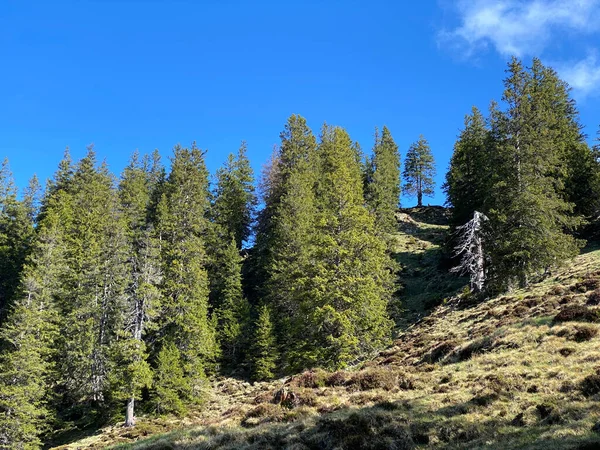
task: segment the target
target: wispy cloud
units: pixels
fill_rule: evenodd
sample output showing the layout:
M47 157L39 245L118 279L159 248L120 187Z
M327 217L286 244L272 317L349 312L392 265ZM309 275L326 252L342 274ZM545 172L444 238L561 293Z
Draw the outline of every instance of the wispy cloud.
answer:
M584 60L571 64L555 64L557 70L570 86L582 96L600 94L600 62L594 52Z
M450 30L442 30L438 36L440 45L449 47L458 52L461 57L470 58L489 48L493 48L503 56L515 55L519 57L530 56L544 56L544 51L557 41L568 42L570 40L592 35L600 31L600 0L458 0L455 4L459 19L458 27ZM580 96L584 96L600 92L600 62L594 53L589 53L586 59L569 63L558 63L554 65L563 78L571 85Z
M574 31L578 33L588 33L598 30L600 23L596 19L600 13L600 0L475 0L460 0L457 5L461 25L452 30L445 30L440 33L440 41L461 47L468 55L491 44L500 54L521 56L540 53L546 46L555 32Z

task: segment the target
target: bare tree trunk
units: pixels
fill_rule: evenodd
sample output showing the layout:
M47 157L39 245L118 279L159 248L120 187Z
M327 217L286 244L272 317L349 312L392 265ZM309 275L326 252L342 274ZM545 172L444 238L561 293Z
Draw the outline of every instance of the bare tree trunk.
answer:
M134 427L135 425L134 409L135 399L136 398L132 397L128 399L127 403L126 414L125 427Z
M422 207L422 191L419 189L417 196L418 200L418 205L416 206L421 207Z

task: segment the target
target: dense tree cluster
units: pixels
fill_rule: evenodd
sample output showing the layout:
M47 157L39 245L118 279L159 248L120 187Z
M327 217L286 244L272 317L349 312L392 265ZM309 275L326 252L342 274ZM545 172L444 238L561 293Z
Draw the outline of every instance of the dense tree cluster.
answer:
M487 120L476 108L465 120L465 126L456 143L444 186L452 209L453 227L462 227L479 212L488 217L480 237L483 244L486 288L494 290L526 285L533 278L542 276L577 253L582 241L577 239L575 232L581 231L583 223L596 221L600 206L600 169L597 151L589 147L583 134L575 103L570 96L568 85L559 78L554 70L534 59L531 68L525 68L520 60L514 59L508 64L507 77L504 81L503 108L492 102Z
M386 127L368 167L373 178L365 182L365 167L357 144L339 127L324 126L318 142L301 116L291 116L281 136L282 142L262 182L264 206L258 215L254 178L244 143L215 174L212 184L203 153L195 144L188 148L175 146L167 173L158 152L142 156L136 152L118 180L111 174L105 164L98 164L93 146L76 164L67 152L41 198L35 177L19 199L6 161L0 170L0 312L0 447L38 448L42 434L63 422L83 426L123 417L126 426L134 426L136 414L183 414L205 400L210 377L220 372L263 380L304 367L342 367L364 353L381 347L391 338L391 322L386 313L393 286L392 265L384 235L390 232L399 198L399 153Z

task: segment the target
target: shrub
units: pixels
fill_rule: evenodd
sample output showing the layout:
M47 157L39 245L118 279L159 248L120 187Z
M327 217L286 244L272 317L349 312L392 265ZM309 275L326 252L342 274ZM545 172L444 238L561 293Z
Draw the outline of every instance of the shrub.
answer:
M379 369L373 368L354 374L347 384L356 390L368 390L380 388L386 390L391 390L398 385L398 374L388 369Z
M562 308L560 312L556 315L553 321L556 323L572 321L576 321L595 322L599 321L600 317L596 311L591 309L586 306L582 305L571 305Z
M587 296L587 300L586 304L589 305L600 305L600 289L596 289L591 293Z
M347 373L343 371L339 371L332 373L327 379L325 383L325 384L330 387L343 386L347 383L349 377Z
M296 386L303 388L313 388L324 387L329 375L326 371L319 369L314 370L306 371L299 375L294 377L290 383Z
M584 378L580 383L579 388L584 396L589 397L600 393L600 370L597 370L597 372Z
M574 337L575 341L580 342L588 341L594 338L598 333L598 327L591 325L580 325L576 327L576 331Z

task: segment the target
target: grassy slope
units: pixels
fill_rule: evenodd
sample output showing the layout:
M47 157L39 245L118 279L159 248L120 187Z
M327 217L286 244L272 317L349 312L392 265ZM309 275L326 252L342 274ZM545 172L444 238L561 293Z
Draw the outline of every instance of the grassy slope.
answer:
M600 435L591 430L600 420L600 394L594 394L594 384L584 396L582 380L600 367L599 324L576 321L556 323L552 319L567 306L595 303L594 290L600 288L600 251L586 252L542 283L475 305L460 297L453 297L428 313L422 307L423 303L436 303L464 283L437 271L440 260L439 246L445 229L438 212L425 210L409 210L410 217L400 215L402 229L411 234L397 237L398 260L403 264L404 299L408 318L393 346L374 359L350 371L336 373L308 372L287 380L252 385L231 379L215 381L213 397L202 411L183 420L169 419L141 420L135 430L128 430L115 426L74 444L69 448L101 448L121 442L122 448L139 449L187 448L254 449L273 448L309 449L346 448L600 448ZM272 403L273 394L285 382L298 395L301 405L289 409Z

